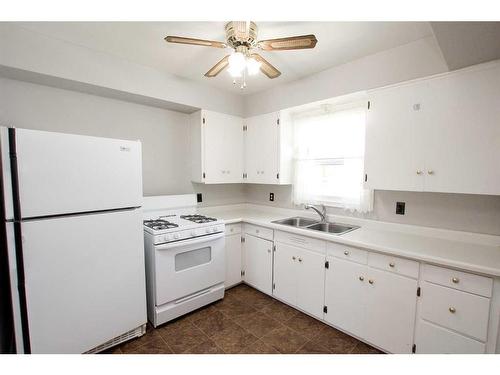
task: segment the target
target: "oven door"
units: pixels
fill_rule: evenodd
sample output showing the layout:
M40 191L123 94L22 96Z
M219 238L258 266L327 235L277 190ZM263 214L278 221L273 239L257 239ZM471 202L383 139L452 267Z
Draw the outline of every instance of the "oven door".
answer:
M213 235L155 246L155 263L156 305L157 306L183 298L223 282L225 278L225 242L224 233L218 233Z

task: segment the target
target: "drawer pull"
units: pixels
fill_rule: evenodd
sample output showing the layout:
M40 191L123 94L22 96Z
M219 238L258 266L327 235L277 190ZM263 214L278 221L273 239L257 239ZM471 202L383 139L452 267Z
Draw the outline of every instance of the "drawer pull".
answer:
M389 262L389 266L392 268L396 267L395 266L395 263L391 262L390 264Z
M363 276L359 276L359 279L360 281L364 281L364 277Z
M257 234L261 232L257 229L256 232Z
M298 260L300 262L302 262L302 258L299 257Z
M295 261L296 259L296 257L294 256L292 256L292 260Z
M349 251L345 250L344 253L344 255L348 256L349 255Z
M452 280L453 283L458 284L459 282L459 278L455 277L453 277Z
M450 307L449 310L450 313L455 313L456 311L456 309L454 307Z
M230 232L233 232L234 230L234 228L232 228L231 227Z
M370 284L374 284L374 280L371 280L370 278L369 283Z

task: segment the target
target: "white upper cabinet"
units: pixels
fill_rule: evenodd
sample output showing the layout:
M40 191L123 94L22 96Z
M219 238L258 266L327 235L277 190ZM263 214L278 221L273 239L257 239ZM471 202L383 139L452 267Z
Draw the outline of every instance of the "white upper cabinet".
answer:
M500 126L500 64L489 64L483 66L452 73L399 86L374 91L370 93L370 107L367 113L367 122L365 168L368 187L376 189L500 195Z
M426 137L425 165L425 190L451 193L500 194L500 65L491 68L464 72L430 80L429 85L429 97L424 107L427 119L424 124Z
M243 182L243 119L239 117L205 110L201 110L192 114L190 124L190 147L192 159L192 181L203 183L239 183Z
M419 152L422 147L421 132L422 119L421 103L425 94L425 85L419 85L409 85L377 91L370 95L369 108L367 112L366 133L365 168L367 182L371 189L392 190L402 190L419 191L423 190L423 176L424 166L419 157Z
M272 184L291 184L291 167L292 146L291 139L292 135L290 122L285 114L278 112L274 112L267 114L251 117L244 120L245 130L245 177L244 182L249 183Z

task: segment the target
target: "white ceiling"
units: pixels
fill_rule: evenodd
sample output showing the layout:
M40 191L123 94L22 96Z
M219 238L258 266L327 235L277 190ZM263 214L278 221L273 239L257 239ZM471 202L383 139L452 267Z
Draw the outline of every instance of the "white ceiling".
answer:
M232 78L225 71L215 78L204 78L204 73L231 50L166 43L163 39L166 35L185 36L206 39L224 41L224 22L34 22L21 22L18 26L92 49L112 54L124 59L209 85L240 94L251 94L283 83L289 82L356 59L433 35L432 27L426 22L257 22L259 29L259 39L265 39L308 34L315 34L318 40L316 48L312 50L306 50L271 52L261 51L261 54L282 72L281 76L272 80L261 74L247 79L247 87L244 91L232 85Z

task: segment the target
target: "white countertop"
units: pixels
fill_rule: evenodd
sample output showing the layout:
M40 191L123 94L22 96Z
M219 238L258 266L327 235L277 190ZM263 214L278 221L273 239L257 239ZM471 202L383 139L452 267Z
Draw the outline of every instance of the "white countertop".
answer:
M389 223L346 217L329 217L329 221L358 225L360 228L340 236L306 229L302 229L274 223L272 221L294 216L318 218L305 211L291 210L247 204L237 205L199 208L198 212L222 219L228 224L240 222L244 222L325 240L422 261L435 264L492 276L500 276L500 236L487 235L431 228Z

